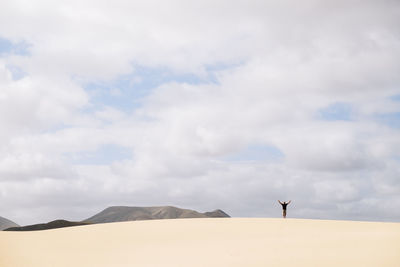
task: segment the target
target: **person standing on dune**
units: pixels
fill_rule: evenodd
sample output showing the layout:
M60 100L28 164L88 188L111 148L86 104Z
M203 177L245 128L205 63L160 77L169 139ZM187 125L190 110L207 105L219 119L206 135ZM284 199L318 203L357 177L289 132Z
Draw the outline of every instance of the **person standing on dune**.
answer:
M291 200L287 201L289 202L284 202L282 203L279 199L278 202L282 205L283 213L283 218L286 218L286 214L287 204L288 206L291 202Z

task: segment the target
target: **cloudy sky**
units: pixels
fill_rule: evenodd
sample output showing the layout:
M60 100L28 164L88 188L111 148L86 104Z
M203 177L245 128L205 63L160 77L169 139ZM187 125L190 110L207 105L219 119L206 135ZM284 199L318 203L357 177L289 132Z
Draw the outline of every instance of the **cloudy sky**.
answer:
M288 210L288 217L386 221L400 221L400 48L400 3L395 0L328 0L276 1L269 0L137 1L72 0L64 1L36 0L8 0L0 2L0 215L21 224L44 222L55 219L82 220L112 205L146 206L169 205L205 211L220 208L235 217L279 217L282 210L276 199L293 201Z

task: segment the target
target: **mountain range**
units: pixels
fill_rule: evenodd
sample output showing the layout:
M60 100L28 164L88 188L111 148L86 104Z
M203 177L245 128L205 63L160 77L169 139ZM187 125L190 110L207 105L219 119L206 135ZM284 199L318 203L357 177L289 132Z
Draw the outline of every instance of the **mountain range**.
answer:
M12 227L19 227L19 225L10 220L6 219L7 218L0 217L0 230L2 230Z
M94 223L104 223L117 222L128 221L143 220L166 219L189 218L200 218L223 217L231 217L221 210L216 210L211 212L201 213L193 210L187 209L183 209L171 206L149 207L137 207L117 206L113 206L108 208L97 214L83 221L85 222Z
M4 221L4 227L0 230L11 231L26 231L43 230L75 226L93 224L117 222L143 220L167 219L190 218L216 218L231 217L223 211L218 209L210 212L201 213L194 210L187 209L183 209L171 206L145 207L112 206L114 207L109 207L97 214L89 218L79 222L74 222L63 220L57 220L47 223L30 225L21 227L14 223L4 218L0 217L0 226L3 226L3 219Z
M56 220L48 223L37 224L25 226L15 227L11 227L4 230L5 231L30 231L43 230L59 228L75 226L83 225L87 225L91 223L79 222L73 222L65 220Z

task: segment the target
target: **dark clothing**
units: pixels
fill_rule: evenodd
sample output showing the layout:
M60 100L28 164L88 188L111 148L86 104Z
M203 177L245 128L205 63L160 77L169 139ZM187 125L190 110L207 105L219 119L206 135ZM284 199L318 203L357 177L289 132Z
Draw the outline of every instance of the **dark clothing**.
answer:
M287 202L283 202L283 204L279 199L278 202L282 205L283 213L283 218L286 218L286 213L287 205L290 204L291 201Z

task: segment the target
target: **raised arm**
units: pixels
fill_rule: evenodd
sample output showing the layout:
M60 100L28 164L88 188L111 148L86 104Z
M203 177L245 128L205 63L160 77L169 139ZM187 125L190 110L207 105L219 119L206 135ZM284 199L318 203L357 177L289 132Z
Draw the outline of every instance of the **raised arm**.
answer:
M290 200L286 203L289 204L291 203L291 200Z
M278 202L282 205L283 204L279 199Z

